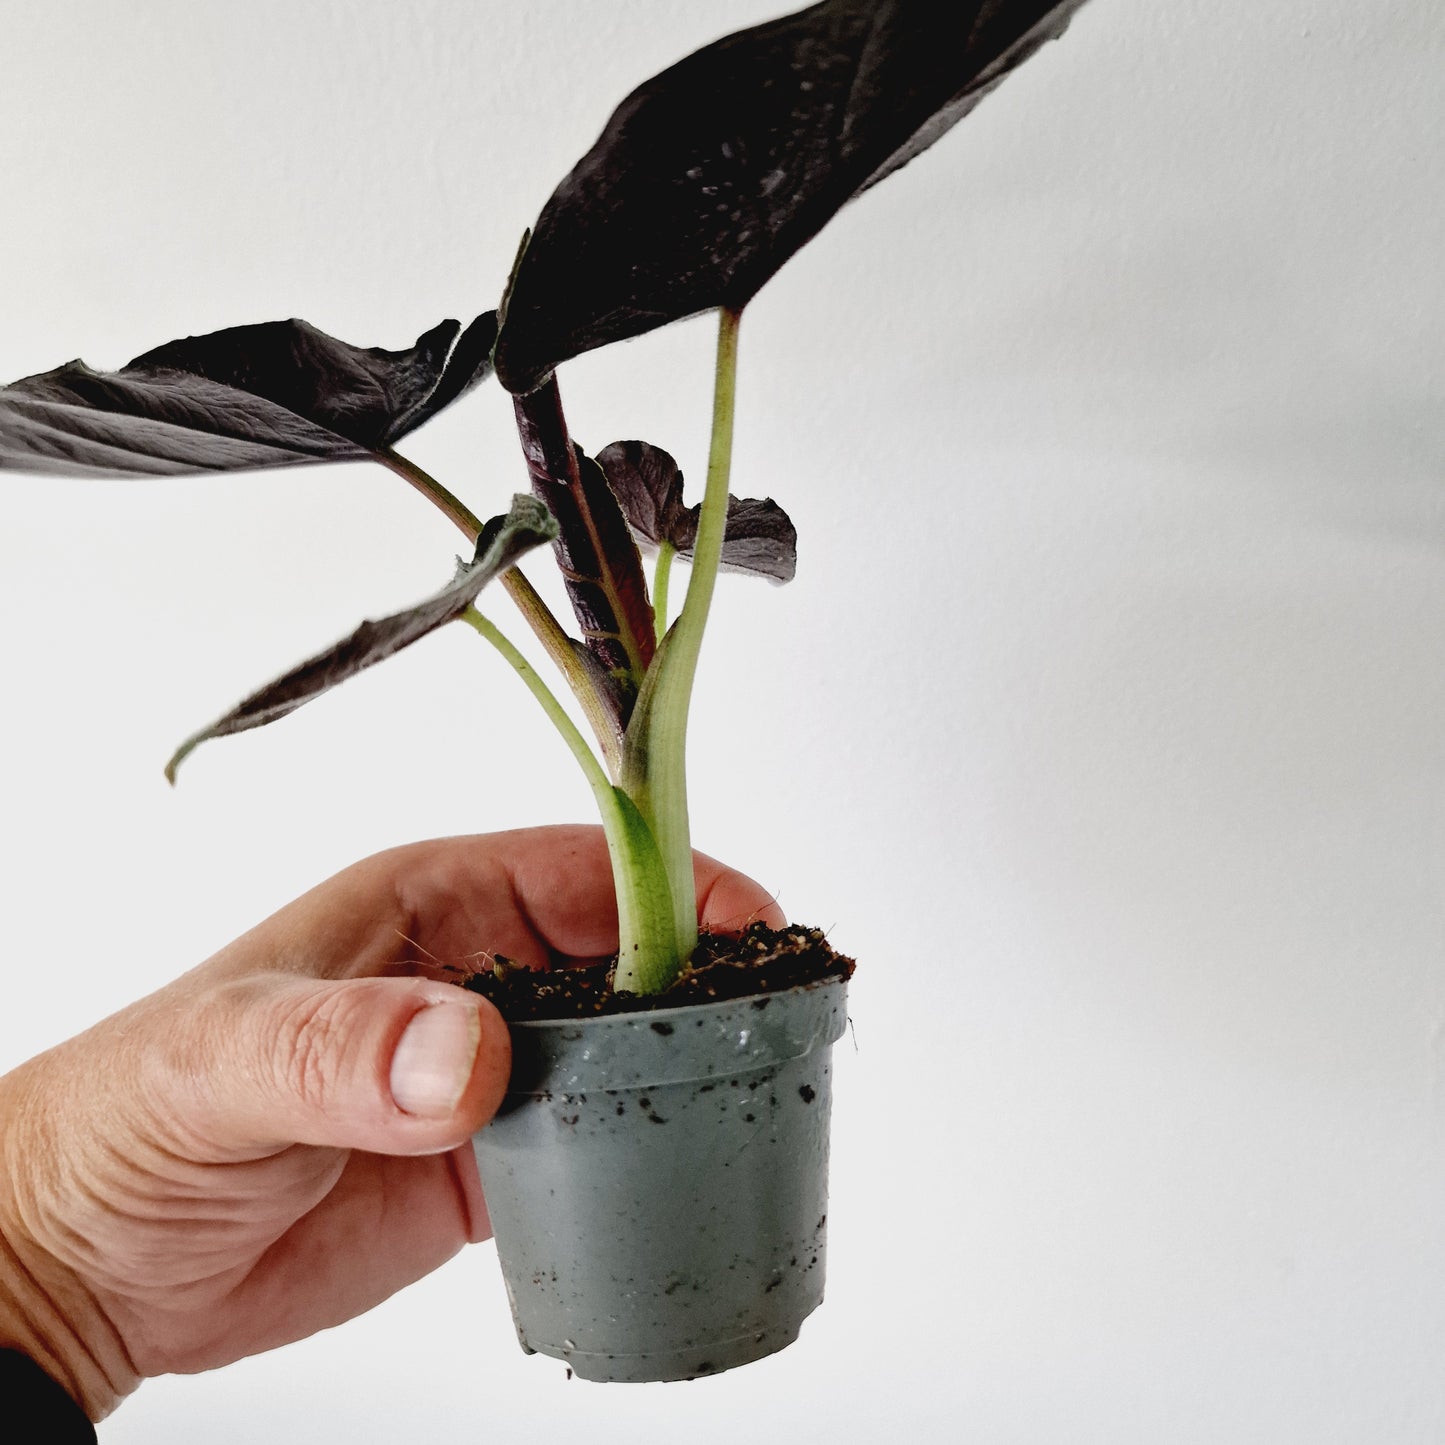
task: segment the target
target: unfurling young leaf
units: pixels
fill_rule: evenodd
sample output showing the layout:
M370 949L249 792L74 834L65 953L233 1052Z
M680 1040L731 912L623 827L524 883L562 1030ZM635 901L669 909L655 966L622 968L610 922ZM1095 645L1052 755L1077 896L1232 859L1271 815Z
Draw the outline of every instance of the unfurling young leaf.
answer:
M481 531L474 560L458 567L457 575L448 586L416 606L377 621L365 621L346 639L304 662L246 698L231 711L184 742L169 762L165 772L172 783L179 763L202 741L258 727L279 719L361 671L389 657L463 614L487 583L512 566L524 554L556 537L556 522L538 500L521 493L514 498L508 515L491 519Z
M648 80L620 104L594 146L559 185L541 213L509 287L496 355L498 377L510 391L529 392L562 360L713 307L739 310L844 204L930 146L1012 70L1063 29L1084 0L827 0L795 14L725 37Z
M403 352L354 347L298 319L242 326L167 343L134 359L118 372L95 372L80 361L0 387L0 468L87 475L167 475L363 459L384 451L488 376L497 317L489 311L464 330L456 320L443 321Z
M685 557L691 557L698 529L700 505L683 505L683 474L669 453L643 441L610 443L596 457L636 537L655 548L667 543ZM796 530L785 511L771 499L741 499L730 495L720 564L724 569L759 575L779 583L793 580L796 569Z
M534 494L547 505L559 524L555 556L587 648L611 680L606 696L619 729L624 728L635 696L653 656L655 641L652 609L638 551L619 504L598 464L582 452L570 438L555 378L528 395L515 398L514 411Z

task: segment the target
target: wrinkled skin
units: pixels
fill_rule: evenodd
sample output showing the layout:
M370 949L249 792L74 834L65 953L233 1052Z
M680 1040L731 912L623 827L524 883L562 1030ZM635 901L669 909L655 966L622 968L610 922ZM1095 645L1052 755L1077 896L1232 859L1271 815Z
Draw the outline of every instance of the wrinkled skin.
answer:
M506 1027L488 1002L442 981L485 949L536 967L595 960L616 949L617 925L606 846L597 828L561 827L415 844L366 859L309 892L172 984L0 1078L0 1343L29 1352L98 1421L147 1375L205 1370L303 1337L363 1312L491 1233L468 1139L499 1105L511 1061ZM700 921L716 931L737 931L755 917L779 927L784 918L761 886L701 855L696 858ZM424 1055L398 1045L418 1016L444 1021ZM426 1062L434 1088L418 1094L402 1075L402 1059Z

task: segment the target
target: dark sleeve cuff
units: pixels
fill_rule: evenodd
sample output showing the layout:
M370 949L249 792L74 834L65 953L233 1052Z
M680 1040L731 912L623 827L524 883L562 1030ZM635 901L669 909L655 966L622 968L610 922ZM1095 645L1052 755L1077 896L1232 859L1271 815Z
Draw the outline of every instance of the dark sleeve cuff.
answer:
M96 1430L83 1411L62 1386L52 1379L31 1358L14 1350L0 1349L0 1435L14 1445L97 1445Z

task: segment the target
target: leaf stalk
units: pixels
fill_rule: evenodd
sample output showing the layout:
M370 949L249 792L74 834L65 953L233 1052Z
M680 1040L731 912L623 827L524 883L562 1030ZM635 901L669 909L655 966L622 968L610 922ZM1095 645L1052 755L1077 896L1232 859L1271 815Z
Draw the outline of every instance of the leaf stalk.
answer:
M668 621L669 584L672 566L677 550L671 542L663 541L659 547L654 573L653 602L656 640L660 646L667 629Z
M722 309L719 314L712 428L707 477L686 597L680 615L667 632L644 682L624 741L621 786L632 797L657 840L671 889L678 972L697 945L697 916L686 786L686 731L698 660L720 563L727 516L736 392L737 351L740 310Z
M582 769L597 804L608 845L619 915L619 962L616 988L637 993L661 991L677 972L673 952L672 905L666 869L652 833L626 792L612 784L578 728L552 691L500 629L474 607L469 607L461 617L499 652L533 694Z
M526 622L578 700L602 750L609 771L614 777L620 768L621 735L614 712L577 655L571 641L553 613L522 572L513 567L499 579ZM458 527L474 546L483 526L477 517L446 487L411 460L389 449L376 454L383 464L410 483Z

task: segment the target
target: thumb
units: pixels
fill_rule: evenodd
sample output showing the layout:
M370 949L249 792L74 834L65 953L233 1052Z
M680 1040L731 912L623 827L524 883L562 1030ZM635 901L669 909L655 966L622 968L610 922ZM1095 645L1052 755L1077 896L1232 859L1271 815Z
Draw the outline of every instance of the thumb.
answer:
M314 980L282 975L267 975L222 984L202 1006L197 1032L205 1041L200 1059L195 1044L159 1051L162 1069L171 1076L162 1087L192 1143L222 1159L253 1157L298 1143L398 1155L444 1152L461 1144L493 1114L501 1102L510 1069L510 1042L505 1023L490 1002L454 986L421 979ZM197 1064L204 1082L197 1090Z

